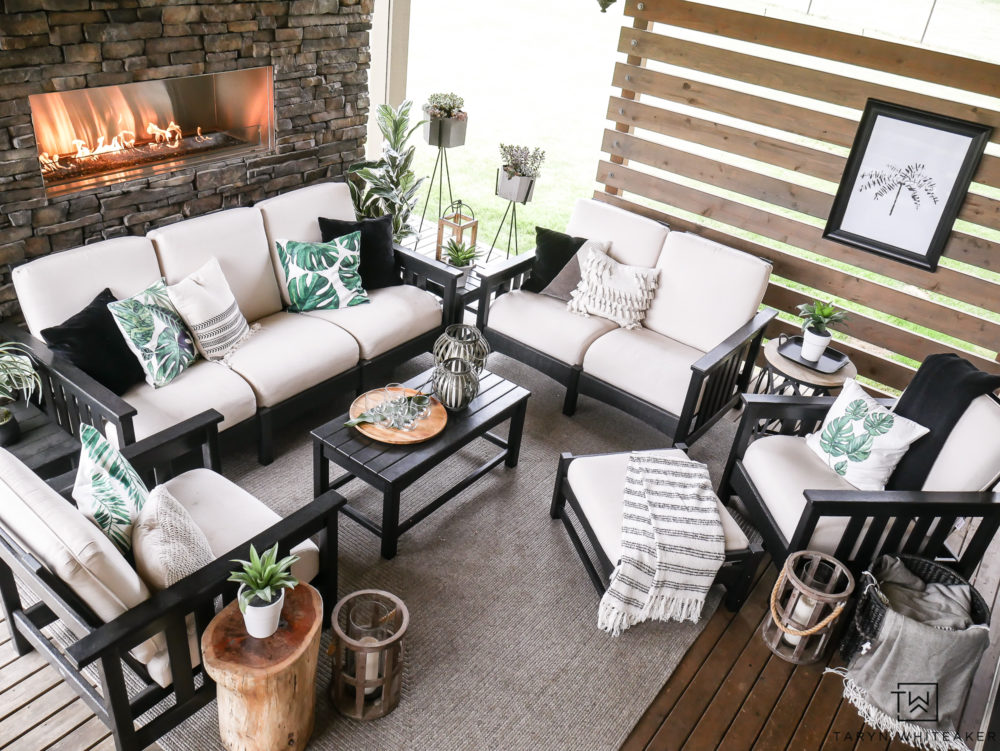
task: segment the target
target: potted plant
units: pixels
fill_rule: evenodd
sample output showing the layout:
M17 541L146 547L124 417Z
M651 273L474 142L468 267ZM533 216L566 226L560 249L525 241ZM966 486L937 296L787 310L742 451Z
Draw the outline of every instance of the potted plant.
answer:
M37 390L41 390L41 381L27 349L18 343L0 343L0 446L6 446L14 443L20 438L20 428L14 415L5 405L16 401L20 395L29 400Z
M410 126L411 101L405 101L396 109L386 104L378 106L376 114L377 122L383 138L383 156L380 160L358 162L347 168L348 182L358 219L377 218L391 213L393 219L393 239L396 244L415 233L409 223L409 217L416 204L416 195L424 178L417 179L411 167L415 153L415 146L407 144L413 133L423 122Z
M847 313L834 307L831 302L813 301L815 302L800 304L797 309L799 315L803 320L803 339L801 357L805 360L813 362L818 361L828 346L832 337L827 327L831 324L844 323L848 318Z
M296 556L288 556L278 561L278 543L258 557L255 547L250 545L250 561L232 560L242 566L242 570L232 572L228 580L240 584L237 597L249 636L262 639L270 637L277 630L286 589L296 587L299 581L290 575L290 566L300 559Z
M496 194L505 199L522 203L526 203L531 200L535 183L546 153L539 148L531 149L525 146L520 146L500 144L500 151L502 159L502 168L498 171L497 178Z
M468 114L463 111L464 99L453 93L436 93L430 95L422 108L428 118L424 123L424 136L429 145L447 148L461 146L465 144Z
M463 273L457 282L457 287L461 289L465 287L476 260L481 254L474 245L450 238L442 248L449 264Z

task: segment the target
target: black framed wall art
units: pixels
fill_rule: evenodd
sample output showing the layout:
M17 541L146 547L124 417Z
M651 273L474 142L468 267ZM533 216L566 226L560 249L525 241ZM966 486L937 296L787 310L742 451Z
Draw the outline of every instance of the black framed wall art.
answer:
M823 236L829 239L929 270L935 269L992 131L989 126L870 99L866 105Z

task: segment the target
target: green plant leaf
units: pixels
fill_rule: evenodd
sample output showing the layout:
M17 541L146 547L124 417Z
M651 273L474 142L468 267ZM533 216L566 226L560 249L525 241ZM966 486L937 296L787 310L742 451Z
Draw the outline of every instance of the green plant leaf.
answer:
M894 425L894 417L891 413L877 412L873 412L867 416L863 423L863 427L870 436L879 436L888 433Z
M858 435L854 435L848 442L845 450L848 460L852 462L862 462L869 458L873 442L873 437L867 433L863 433Z
M833 468L838 475L842 476L846 475L848 463L847 461L840 461L835 464Z
M845 414L853 420L857 420L863 418L868 412L868 406L863 399L857 399L850 402L845 410Z
M820 437L820 444L823 451L833 457L846 455L849 442L853 437L853 431L851 425L851 418L845 415L830 421L823 430Z
M309 273L295 277L288 282L288 291L292 310L305 311L331 307L338 308L338 296L328 279L321 275Z

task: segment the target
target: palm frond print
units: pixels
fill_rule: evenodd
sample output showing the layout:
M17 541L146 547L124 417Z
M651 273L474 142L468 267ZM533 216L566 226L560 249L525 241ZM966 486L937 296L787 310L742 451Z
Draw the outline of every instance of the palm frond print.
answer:
M936 193L936 184L933 178L925 172L925 164L913 163L902 168L891 164L884 169L865 172L860 175L858 192L874 191L874 199L877 200L893 194L893 201L888 214L892 215L901 193L905 189L916 209L920 210L922 195L927 197L935 204L939 203Z

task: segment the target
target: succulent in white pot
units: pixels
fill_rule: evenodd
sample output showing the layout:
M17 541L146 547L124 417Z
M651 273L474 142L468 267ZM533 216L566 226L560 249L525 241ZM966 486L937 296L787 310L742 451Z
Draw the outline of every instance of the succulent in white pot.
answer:
M797 307L799 317L803 319L803 341L801 355L803 359L812 362L818 361L828 347L832 337L828 328L829 324L838 324L846 321L848 317L847 313L838 309L830 302L816 301L802 304Z
M14 402L20 397L30 399L37 390L41 390L41 381L28 351L23 345L13 342L0 343L0 446L13 445L20 437L20 428L14 415L5 405Z
M502 166L497 175L496 193L499 197L524 204L532 199L535 183L539 175L541 166L545 159L545 153L542 149L523 146L500 144Z
M449 264L463 273L457 282L457 287L461 289L465 287L476 260L481 254L474 245L468 244L462 241L451 238L445 244L442 249Z
M262 639L272 636L278 628L285 590L296 587L299 581L290 574L290 567L300 559L292 554L278 561L278 543L260 556L251 543L249 561L232 560L242 566L242 570L232 572L228 580L240 584L237 598L249 636Z
M424 123L424 135L428 145L450 148L464 145L466 138L468 115L463 109L465 99L453 93L436 93L430 95L427 102L423 106L423 110L428 119Z

